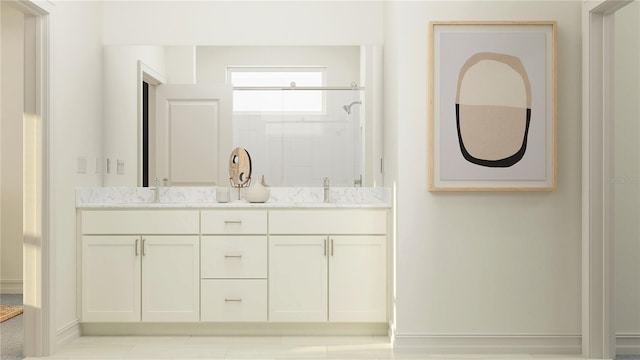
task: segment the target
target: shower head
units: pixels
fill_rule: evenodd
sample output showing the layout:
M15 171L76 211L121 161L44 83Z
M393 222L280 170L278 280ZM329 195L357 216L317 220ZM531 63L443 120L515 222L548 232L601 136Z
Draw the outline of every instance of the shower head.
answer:
M351 107L356 104L362 104L362 102L360 101L355 101L348 105L344 105L343 108L349 116L351 113Z

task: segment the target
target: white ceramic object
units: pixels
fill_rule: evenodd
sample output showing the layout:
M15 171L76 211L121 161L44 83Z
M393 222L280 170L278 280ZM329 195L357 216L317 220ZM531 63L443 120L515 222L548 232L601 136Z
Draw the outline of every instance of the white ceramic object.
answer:
M221 187L223 188L217 188L216 191L216 198L217 202L224 203L226 203L230 201L230 193L229 188Z
M263 186L261 182L255 181L251 186L247 188L245 194L245 198L248 202L255 203L264 203L269 199L270 195L270 188Z

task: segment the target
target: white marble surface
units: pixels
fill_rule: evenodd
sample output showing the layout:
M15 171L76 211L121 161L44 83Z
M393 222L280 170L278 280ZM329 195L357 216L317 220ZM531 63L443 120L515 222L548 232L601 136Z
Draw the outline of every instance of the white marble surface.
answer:
M216 187L161 187L159 191L159 201L155 202L155 188L127 187L91 187L91 188L76 188L76 208L183 208L236 207L289 208L340 208L379 207L386 208L391 207L391 189L378 187L374 188L338 187L330 189L329 203L324 203L323 198L323 188L301 187L276 187L270 188L270 199L264 203L250 203L243 199L244 188L238 201L238 189L230 189L230 195L231 201L227 203L220 203L216 201Z

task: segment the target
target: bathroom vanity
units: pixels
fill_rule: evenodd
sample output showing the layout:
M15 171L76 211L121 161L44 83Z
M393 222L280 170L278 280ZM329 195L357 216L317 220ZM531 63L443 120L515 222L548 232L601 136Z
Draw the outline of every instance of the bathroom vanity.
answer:
M163 188L159 202L153 201L152 190L137 188L95 188L77 190L79 268L81 323L181 323L185 324L248 323L273 324L300 323L388 323L388 258L390 195L388 189L376 188L331 189L333 202L318 202L322 189L288 188L272 188L272 199L265 203L255 204L243 202L216 203L214 188Z

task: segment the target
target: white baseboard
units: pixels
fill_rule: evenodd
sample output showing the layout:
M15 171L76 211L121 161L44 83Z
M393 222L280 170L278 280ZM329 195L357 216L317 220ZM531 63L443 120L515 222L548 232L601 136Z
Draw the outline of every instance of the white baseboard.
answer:
M56 332L56 345L58 349L71 341L76 338L80 337L80 325L77 319L73 321Z
M314 336L339 335L376 335L383 336L387 334L388 323L244 323L240 322L234 323L212 323L84 323L80 324L82 336L116 336L120 335L133 336L171 335L228 336L242 335L247 336L303 335Z
M409 334L396 332L394 338L394 348L400 352L416 352L434 354L577 354L581 354L581 334L575 334Z
M0 280L0 294L23 294L23 282L20 278L20 280Z
M616 353L622 355L636 355L640 354L640 333L633 333L631 334L616 334Z

